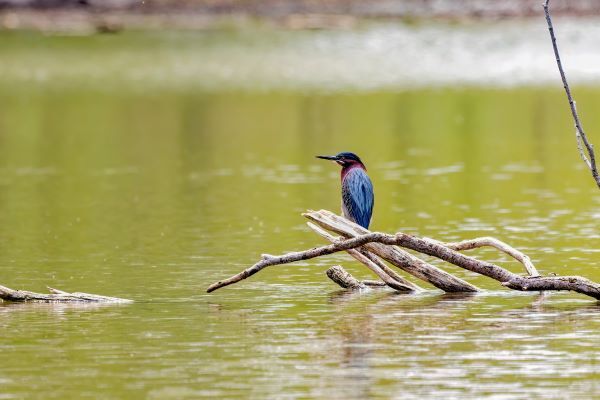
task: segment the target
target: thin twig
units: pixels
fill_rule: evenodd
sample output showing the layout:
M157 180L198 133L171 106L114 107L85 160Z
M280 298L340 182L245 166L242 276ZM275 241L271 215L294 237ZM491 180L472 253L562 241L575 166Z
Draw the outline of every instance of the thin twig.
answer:
M575 133L578 151L582 159L587 166L590 170L592 169L592 165L590 161L587 157L584 151L582 144L582 138L578 129L575 126ZM576 110L576 102L574 102L574 106Z
M596 167L595 156L593 145L589 142L585 133L583 130L573 97L563 68L559 52L552 22L549 10L549 0L545 0L543 6L548 27L552 43L556 61L558 68L569 103L572 115L574 120L576 131L576 137L578 144L578 149L582 158L590 170L597 185L600 189L600 176ZM582 148L579 139L582 140L589 157L589 161Z

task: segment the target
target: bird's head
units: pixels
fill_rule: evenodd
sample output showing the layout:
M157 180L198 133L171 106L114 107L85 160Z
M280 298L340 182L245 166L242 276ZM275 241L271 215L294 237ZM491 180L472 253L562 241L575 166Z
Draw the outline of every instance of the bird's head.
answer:
M353 166L360 166L363 168L365 168L361 160L356 154L349 152L342 152L334 156L315 156L318 158L333 161L340 165L344 168L347 168Z

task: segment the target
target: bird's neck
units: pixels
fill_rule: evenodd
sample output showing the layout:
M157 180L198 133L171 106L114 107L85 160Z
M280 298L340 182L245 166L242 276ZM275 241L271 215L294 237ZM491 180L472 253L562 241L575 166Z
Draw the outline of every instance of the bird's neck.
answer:
M343 181L348 173L352 170L358 168L366 171L366 167L361 163L360 162L356 162L349 165L343 167L341 171L341 180Z

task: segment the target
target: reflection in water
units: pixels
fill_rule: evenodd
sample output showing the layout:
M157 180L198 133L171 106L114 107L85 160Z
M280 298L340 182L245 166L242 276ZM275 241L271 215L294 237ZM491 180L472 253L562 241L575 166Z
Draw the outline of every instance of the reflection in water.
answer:
M362 309L345 312L344 308L352 303L353 299L368 295L361 291L351 291L346 290L334 292L331 296L331 301L335 306L335 313L340 316L333 321L335 331L340 341L342 352L339 368L343 371L340 377L342 391L337 398L350 398L363 399L369 397L370 389L377 377L372 376L373 372L371 362L371 358L373 351L373 315L366 312L366 304Z
M100 310L102 309L127 305L127 303L95 303L79 302L67 303L61 302L54 303L32 302L23 303L3 302L0 301L0 314L4 314L28 312L33 312L38 313L43 312L57 316L61 316L69 312L84 312Z
M377 333L377 325L387 318L386 314L393 311L398 302L402 302L408 297L425 297L419 301L419 310L437 319L442 315L447 316L446 311L453 302L464 302L475 297L474 293L444 293L437 295L425 294L415 295L390 292L384 289L373 289L377 293L346 290L337 291L330 295L331 302L335 305L335 314L339 315L332 323L341 343L342 351L342 357L339 366L343 371L340 377L342 390L336 398L353 398L360 399L369 398L372 393L372 387L378 380L376 369L372 359L376 357L376 350L380 350L374 337ZM368 297L368 302L361 302L359 309L352 303Z

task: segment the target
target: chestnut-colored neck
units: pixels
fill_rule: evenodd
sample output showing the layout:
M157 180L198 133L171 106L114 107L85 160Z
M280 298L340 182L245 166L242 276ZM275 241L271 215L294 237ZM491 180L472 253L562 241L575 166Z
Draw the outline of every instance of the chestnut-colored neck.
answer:
M366 171L366 168L362 163L358 162L354 162L350 164L343 167L341 171L341 180L343 181L350 170L357 168L358 168L362 169Z

